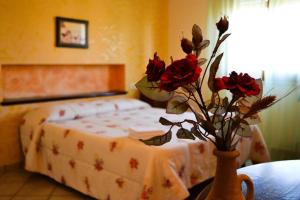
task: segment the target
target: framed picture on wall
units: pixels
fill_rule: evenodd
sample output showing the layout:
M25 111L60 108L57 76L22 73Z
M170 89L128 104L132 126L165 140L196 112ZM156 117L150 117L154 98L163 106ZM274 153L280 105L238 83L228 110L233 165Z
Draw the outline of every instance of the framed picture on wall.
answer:
M58 47L62 47L83 48L88 48L88 21L86 20L73 19L69 18L60 17L56 17L56 46Z

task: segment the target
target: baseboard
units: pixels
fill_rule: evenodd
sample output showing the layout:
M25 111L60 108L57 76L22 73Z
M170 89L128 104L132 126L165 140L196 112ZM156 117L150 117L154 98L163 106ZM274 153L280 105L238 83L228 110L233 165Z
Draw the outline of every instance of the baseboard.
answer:
M294 151L283 149L275 148L271 148L270 151L272 158L272 160L287 160L300 159L300 152Z
M0 166L0 174L1 174L7 171L11 171L23 168L24 164L23 162L19 162L17 163L16 163L8 165Z

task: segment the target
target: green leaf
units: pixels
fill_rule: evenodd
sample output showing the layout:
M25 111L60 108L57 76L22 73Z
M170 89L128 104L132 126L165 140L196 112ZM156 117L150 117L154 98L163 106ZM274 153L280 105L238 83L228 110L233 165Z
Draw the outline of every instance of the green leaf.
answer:
M208 141L207 140L197 128L196 126L195 126L191 128L191 133L199 139L204 141Z
M208 40L203 40L200 45L200 50L202 50L208 47L210 43L210 41Z
M159 121L162 125L169 126L174 124L174 123L162 117L160 117Z
M172 137L172 133L171 130L169 131L163 135L159 136L152 137L152 138L144 140L142 139L139 140L141 141L147 145L159 146L164 144L170 141Z
M220 40L220 44L226 40L231 34L229 33L224 35L223 35L221 39Z
M217 50L220 46L226 39L230 34L225 34L221 39L217 41L217 43L215 47L215 50Z
M147 76L145 76L138 82L136 84L137 89L147 97L153 100L162 102L167 101L173 96L174 92L169 92L159 89L155 82L150 82L147 80Z
M198 47L202 41L203 40L202 31L200 27L198 25L194 24L192 28L192 37L193 35L192 41L194 45L194 47Z
M207 59L203 58L200 58L198 61L198 66L201 66L207 62Z
M185 98L182 96L175 96L170 100L168 102L166 112L169 114L181 114L185 112L189 108Z
M243 124L239 124L241 125L237 128L236 133L236 134L241 136L244 137L250 137L252 134L252 132L249 125Z
M214 84L215 80L215 78L217 71L219 67L219 65L223 55L223 53L219 55L218 55L214 61L211 65L210 68L210 72L208 81L208 85L211 91L214 92L215 92Z
M195 138L193 134L188 130L183 128L180 128L177 132L176 136L178 137L176 138L185 139L190 139L195 140Z

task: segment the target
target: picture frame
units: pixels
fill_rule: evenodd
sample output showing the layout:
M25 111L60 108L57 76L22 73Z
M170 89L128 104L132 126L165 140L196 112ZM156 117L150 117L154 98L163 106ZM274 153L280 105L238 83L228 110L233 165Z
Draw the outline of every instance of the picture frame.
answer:
M80 48L88 48L88 21L86 20L77 19L61 17L56 17L56 46L59 47Z

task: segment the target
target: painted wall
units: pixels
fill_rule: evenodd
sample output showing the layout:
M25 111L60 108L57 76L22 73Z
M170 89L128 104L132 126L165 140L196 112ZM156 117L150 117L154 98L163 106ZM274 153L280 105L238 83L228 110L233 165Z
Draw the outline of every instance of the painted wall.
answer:
M169 17L168 27L169 32L168 35L168 50L169 56L173 57L174 60L181 59L185 57L185 53L181 49L180 42L183 36L191 40L192 38L192 28L194 24L200 25L204 39L208 39L207 29L208 13L208 0L169 0ZM205 85L203 88L204 99L209 99L210 92L208 91L208 87ZM202 52L201 57L207 58L208 49ZM170 60L169 57L166 59L166 63L170 64ZM202 68L204 72L204 67L202 67Z
M43 0L0 0L0 63L42 64L59 63L124 63L126 67L126 85L128 89L131 84L138 80L144 71L146 62L155 50L164 56L167 54L168 1L153 0L149 1L145 0ZM55 48L55 16L84 19L89 21L89 49L61 48ZM133 95L131 89L129 94Z
M154 51L158 51L162 57L167 57L168 41L168 0L93 0L0 0L0 64L81 64L85 63L94 64L113 64L118 63L125 64L125 86L128 91L130 96L136 96L136 91L131 89L133 84L141 77L144 72L149 57L152 57ZM14 163L21 160L21 154L19 146L19 139L17 135L18 130L17 125L20 119L28 107L16 106L9 107L0 107L0 166ZM89 21L89 49L61 48L55 48L55 16L83 19ZM12 119L14 123L9 123ZM0 79L0 88L2 82Z

